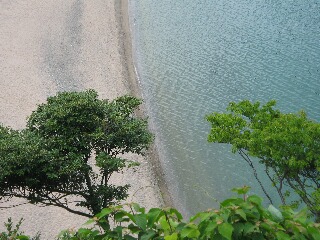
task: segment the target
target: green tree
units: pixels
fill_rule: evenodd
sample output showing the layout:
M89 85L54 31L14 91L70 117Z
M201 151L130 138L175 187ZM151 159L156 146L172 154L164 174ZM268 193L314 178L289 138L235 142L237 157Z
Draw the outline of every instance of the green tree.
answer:
M309 119L303 111L296 114L283 113L273 108L277 102L271 101L261 106L259 102L252 103L247 100L237 103L233 102L229 104L228 113L213 113L207 116L207 120L211 123L211 129L208 139L209 142L226 143L231 144L233 152L238 152L249 164L254 169L251 157L255 157L264 166L266 174L275 186L283 204L286 204L286 197L290 193L283 188L286 186L293 190L300 198L299 202L304 202L312 213L319 219L320 213L320 124ZM272 202L265 189L263 189L270 200ZM254 173L258 180L257 172ZM260 184L263 188L263 184L259 181Z
M34 204L54 205L65 209L73 213L89 217L96 214L109 205L126 198L128 185L116 186L109 183L110 176L115 172L120 172L123 168L138 165L134 162L126 160L122 154L129 153L143 154L150 144L153 138L152 134L147 130L147 121L136 116L135 111L141 103L139 99L129 96L120 97L112 101L98 99L97 93L93 90L82 92L65 92L48 98L46 103L38 106L37 110L33 112L29 118L25 129L19 131L0 125L0 196L5 200L15 197L23 198ZM87 208L89 213L76 209L68 196L77 196L76 205Z

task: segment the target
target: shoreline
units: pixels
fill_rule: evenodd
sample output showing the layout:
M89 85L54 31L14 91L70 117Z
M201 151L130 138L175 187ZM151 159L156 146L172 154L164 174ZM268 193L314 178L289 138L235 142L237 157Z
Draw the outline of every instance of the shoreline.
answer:
M116 18L119 24L119 36L120 54L122 58L123 67L125 71L125 76L129 76L127 80L129 90L133 96L144 99L142 97L142 90L139 84L137 73L136 74L135 61L133 55L132 38L131 36L132 32L130 24L129 8L129 4L128 0L120 0L115 2ZM153 142L145 157L150 163L155 178L158 186L160 190L162 199L164 203L165 207L174 207L173 201L166 182L163 169L161 165L161 161L156 144ZM138 110L137 115L144 118L148 116L146 107L144 105ZM153 132L153 129L150 130ZM149 126L150 129L150 123Z

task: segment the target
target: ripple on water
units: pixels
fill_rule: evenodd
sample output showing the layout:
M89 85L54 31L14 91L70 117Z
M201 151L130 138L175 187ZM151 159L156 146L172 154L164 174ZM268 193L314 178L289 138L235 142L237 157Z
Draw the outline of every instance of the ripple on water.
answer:
M297 111L304 108L312 119L320 120L320 3L316 0L260 1L236 0L184 1L180 0L174 1L167 0L159 1L146 0L132 3L135 26L134 31L137 65L150 113L151 120L156 124L157 138L161 143L162 156L167 168L170 185L180 207L186 214L210 207L214 204L211 196L220 200L230 195L229 191L232 187L246 184L253 186L252 192L262 194L248 166L236 155L230 154L230 147L206 142L209 127L204 119L205 115L214 111L223 111L230 101L238 101L244 99L266 101L272 99L278 99L278 107L285 111ZM259 168L258 173L262 174L263 170Z

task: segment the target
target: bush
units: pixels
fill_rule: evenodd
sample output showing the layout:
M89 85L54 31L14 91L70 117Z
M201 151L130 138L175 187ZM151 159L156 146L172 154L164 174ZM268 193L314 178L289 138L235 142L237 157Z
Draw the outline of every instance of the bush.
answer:
M306 209L296 213L289 207L283 207L280 211L271 205L267 208L262 207L262 198L255 195L245 197L249 187L244 187L233 190L239 194L243 194L244 197L238 197L227 199L220 204L220 209L210 209L206 211L198 213L194 216L188 222L184 222L182 216L176 209L170 208L161 209L157 208L150 209L148 212L137 204L129 204L120 206L116 206L104 209L86 224L94 223L97 225L92 228L81 228L77 232L63 231L58 238L62 240L72 239L76 240L89 239L161 239L169 240L192 239L304 239L320 239L320 225L307 218L307 214ZM111 218L114 222L114 228L109 223ZM129 211L124 209L129 206Z
M40 234L38 233L35 237L31 237L24 235L24 234L21 230L20 232L20 227L23 221L23 218L20 219L18 223L14 226L14 223L13 223L11 218L9 218L7 223L4 224L6 229L6 231L4 232L0 232L0 240L16 239L27 240L39 240L40 238Z

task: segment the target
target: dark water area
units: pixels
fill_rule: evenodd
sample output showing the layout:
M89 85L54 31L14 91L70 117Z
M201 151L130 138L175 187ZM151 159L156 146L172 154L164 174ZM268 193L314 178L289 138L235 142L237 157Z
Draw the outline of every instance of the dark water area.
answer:
M205 115L216 111L223 112L230 101L239 101L245 99L264 102L276 98L278 108L285 112L296 112L304 108L310 118L320 122L320 1L314 0L259 1L233 0L228 1L220 0L197 1L193 0L161 1L143 0L145 1L130 1L130 12L137 70L149 111L150 119L154 126L156 138L169 187L177 207L187 216L197 211L218 206L214 199L221 200L234 194L229 191L234 187L248 185L252 187L251 193L263 195L249 167L238 155L231 153L230 146L219 144L207 143L207 136L211 127L205 120ZM263 181L273 196L277 196L265 176L261 166L256 165Z

